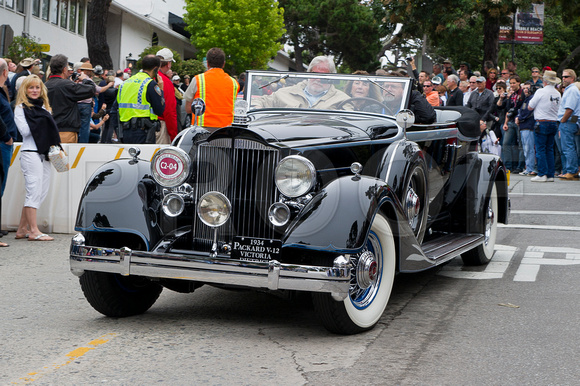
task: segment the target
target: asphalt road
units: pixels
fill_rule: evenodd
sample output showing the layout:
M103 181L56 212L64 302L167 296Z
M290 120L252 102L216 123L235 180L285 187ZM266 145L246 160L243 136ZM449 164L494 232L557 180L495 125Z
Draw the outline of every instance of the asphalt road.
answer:
M511 182L512 214L509 225L499 229L497 251L491 264L487 267L465 268L458 258L443 267L423 273L398 276L391 301L378 326L372 331L354 336L339 336L328 333L319 324L307 298L285 299L265 293L223 290L205 286L191 294L180 294L165 290L155 305L144 315L123 319L107 318L94 311L84 298L76 277L69 273L67 252L71 235L56 235L54 243L13 240L14 232L2 240L10 242L11 247L0 249L0 284L3 296L0 305L0 384L67 385L101 384L242 385L440 385L577 384L580 374L577 356L580 328L578 279L580 275L580 181L534 184L526 177L515 176Z

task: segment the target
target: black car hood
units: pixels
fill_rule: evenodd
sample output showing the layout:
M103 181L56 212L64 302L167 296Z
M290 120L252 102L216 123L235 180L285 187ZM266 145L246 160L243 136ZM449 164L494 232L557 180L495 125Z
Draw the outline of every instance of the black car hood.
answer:
M247 127L238 127L234 126L216 131L209 139L224 136L235 136L232 130L250 131L267 143L288 147L299 147L333 143L369 140L369 135L366 130L373 127L395 125L392 120L349 114L335 115L321 113L317 114L309 113L305 114L271 113L256 113L250 115L250 121Z

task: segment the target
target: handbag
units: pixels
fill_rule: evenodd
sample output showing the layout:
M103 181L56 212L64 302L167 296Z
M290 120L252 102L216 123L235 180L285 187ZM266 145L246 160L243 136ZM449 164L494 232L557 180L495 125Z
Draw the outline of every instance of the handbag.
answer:
M48 156L51 163L58 172L65 172L70 169L69 165L68 156L64 150L59 146L52 145L49 149Z

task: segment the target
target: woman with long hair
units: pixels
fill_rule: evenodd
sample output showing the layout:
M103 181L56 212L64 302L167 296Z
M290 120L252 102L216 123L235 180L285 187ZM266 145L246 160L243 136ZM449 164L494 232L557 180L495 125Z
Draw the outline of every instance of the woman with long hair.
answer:
M51 173L51 165L48 159L48 153L51 146L55 145L60 146L60 138L58 130L52 116L46 88L40 78L35 75L28 75L18 90L14 114L17 127L22 136L21 159L21 168L24 175L26 194L20 222L16 235L17 239L26 238L30 241L51 241L55 239L39 231L37 223L37 210L47 195L49 190Z

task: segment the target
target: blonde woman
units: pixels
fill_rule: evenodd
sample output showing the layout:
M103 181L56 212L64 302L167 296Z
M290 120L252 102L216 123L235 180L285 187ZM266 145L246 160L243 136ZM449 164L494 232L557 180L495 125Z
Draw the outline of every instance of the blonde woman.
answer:
M37 210L47 195L50 186L51 166L47 156L51 145L60 145L60 136L55 122L52 117L46 88L40 78L35 75L28 75L18 91L14 113L16 125L23 138L21 150L21 168L24 175L26 195L19 226L16 235L17 239L26 238L30 241L51 241L55 239L39 231L37 223Z

